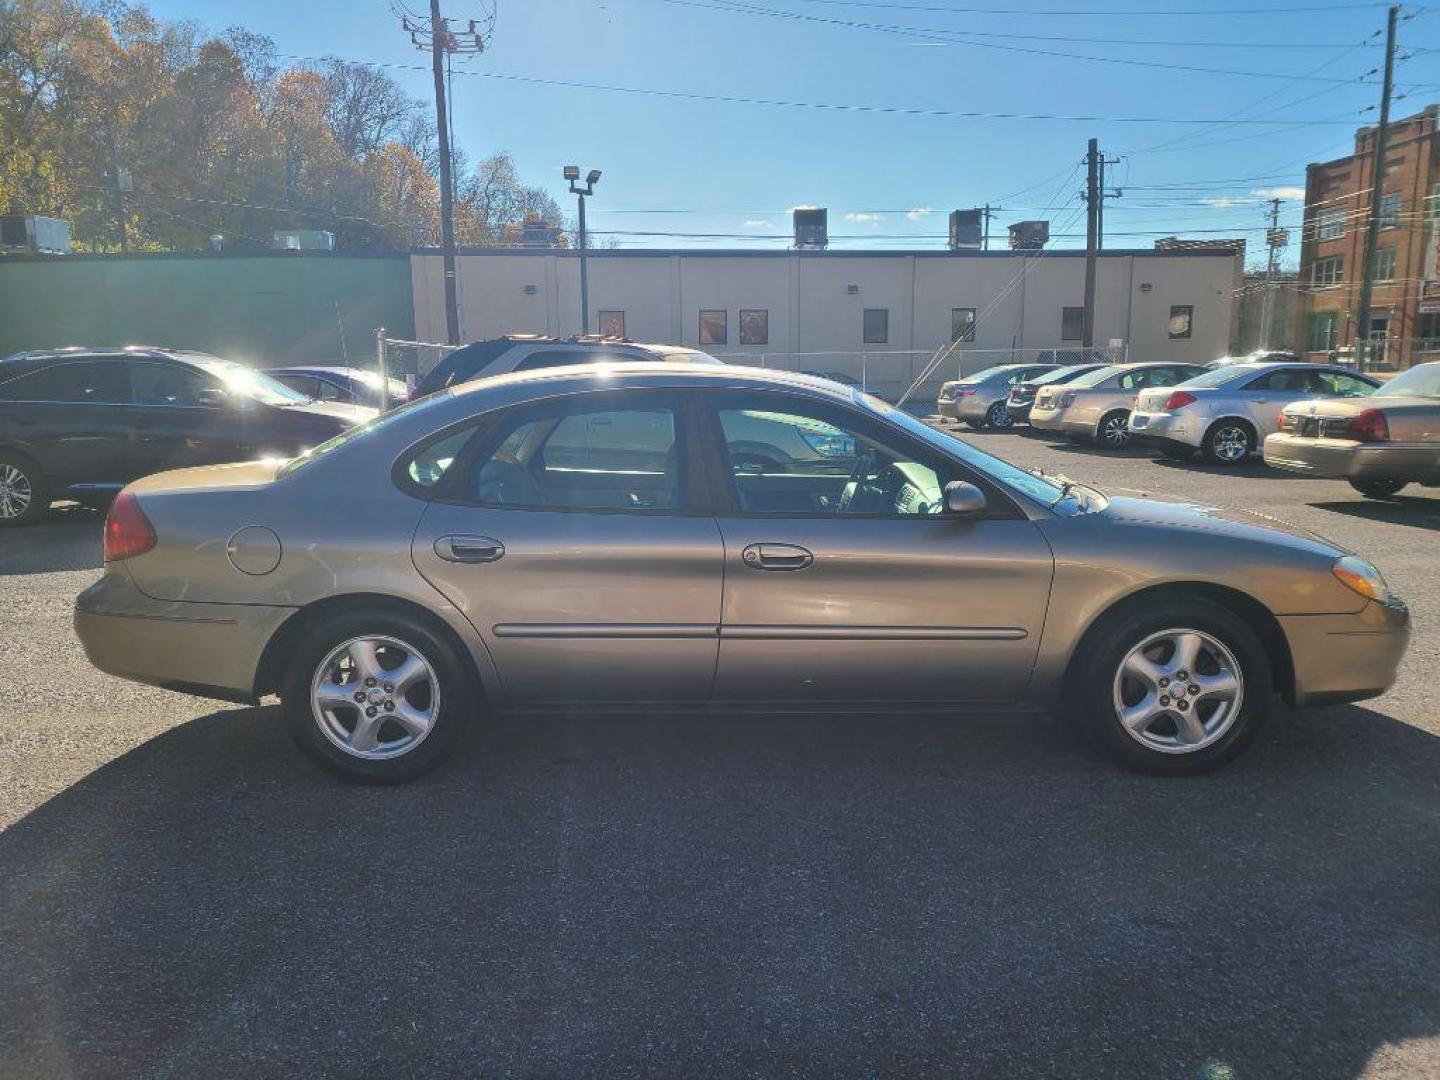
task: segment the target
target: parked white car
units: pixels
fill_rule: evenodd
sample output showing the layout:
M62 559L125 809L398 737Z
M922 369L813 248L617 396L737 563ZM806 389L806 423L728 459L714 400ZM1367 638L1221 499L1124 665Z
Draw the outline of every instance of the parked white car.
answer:
M1277 430L1282 407L1297 401L1367 396L1380 384L1375 378L1335 365L1301 364L1292 362L1242 363L1214 368L1173 388L1141 390L1128 424L1132 440L1154 446L1169 457L1187 458L1201 452L1207 461L1219 465L1238 465L1262 447L1265 437Z

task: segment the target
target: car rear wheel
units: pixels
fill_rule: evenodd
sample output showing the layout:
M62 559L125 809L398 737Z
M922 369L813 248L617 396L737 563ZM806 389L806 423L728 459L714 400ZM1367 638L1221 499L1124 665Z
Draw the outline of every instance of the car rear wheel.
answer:
M43 472L30 458L15 453L0 451L0 526L15 526L33 523L45 514L49 505L49 491Z
M1407 486L1407 481L1388 479L1368 479L1356 480L1352 479L1348 482L1357 491L1369 498L1382 499L1391 499Z
M986 421L991 427L1004 430L1014 427L1014 421L1009 412L1005 402L997 402L991 406L987 412Z
M1103 416L1097 428L1097 441L1107 449L1121 449L1129 445L1130 437L1128 426L1129 412L1122 410L1115 410Z
M1241 752L1255 736L1268 711L1272 690L1271 670L1263 645L1242 618L1225 607L1198 598L1164 605L1163 612L1136 605L1105 618L1088 636L1075 662L1067 691L1068 705L1100 746L1131 769L1162 775L1191 775L1217 768Z
M1212 464L1228 466L1241 464L1254 452L1257 440L1255 431L1249 424L1238 420L1222 420L1211 426L1204 439L1203 450L1205 458Z
M317 763L345 779L365 783L396 783L411 780L434 768L451 750L474 703L473 681L467 661L453 644L426 621L404 614L351 612L330 617L308 629L284 680L282 698L287 726L298 745Z

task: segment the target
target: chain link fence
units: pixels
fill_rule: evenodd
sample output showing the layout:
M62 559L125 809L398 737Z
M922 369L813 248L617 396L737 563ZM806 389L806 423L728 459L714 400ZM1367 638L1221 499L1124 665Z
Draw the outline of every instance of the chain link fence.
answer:
M892 350L783 352L707 350L725 363L788 371L808 372L852 383L888 401L910 401L917 409L936 399L943 383L1003 364L1077 364L1090 362L1113 363L1125 362L1127 350L1123 347L1088 348L1066 345L1031 348L976 349L954 342L938 350ZM382 374L405 381L412 387L458 346L388 338L382 328L376 332L376 366Z

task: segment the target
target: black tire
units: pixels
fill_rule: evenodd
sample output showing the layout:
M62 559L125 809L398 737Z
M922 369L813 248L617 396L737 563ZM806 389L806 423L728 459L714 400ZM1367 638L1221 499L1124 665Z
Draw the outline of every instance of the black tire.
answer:
M1006 403L1002 401L993 404L987 411L985 423L989 426L1001 430L1010 430L1015 426L1015 422L1009 413Z
M29 457L14 451L0 449L0 527L33 524L45 516L48 511L51 496L48 482L41 467Z
M1240 615L1223 606L1199 597L1160 605L1128 604L1105 616L1086 635L1071 666L1064 697L1065 719L1076 721L1098 746L1130 769L1151 774L1173 776L1193 775L1216 769L1241 753L1257 734L1271 706L1273 679L1268 656L1261 641ZM1120 666L1132 650L1153 635L1174 629L1198 631L1222 643L1238 666L1242 688L1241 707L1213 741L1190 751L1176 752L1153 748L1138 736L1130 734L1118 715L1116 681ZM1179 724L1163 718L1157 724L1155 738L1165 739L1164 725L1171 724L1178 738ZM1200 706L1185 704L1198 718Z
M1127 448L1131 442L1128 428L1129 411L1125 410L1113 410L1102 417L1096 429L1095 440L1101 447L1110 450L1118 450Z
M449 754L473 714L480 695L472 664L450 637L427 620L403 613L383 610L371 613L357 610L326 617L307 628L282 683L281 696L285 720L292 738L314 762L344 779L361 783L380 784L408 782L435 768ZM325 660L340 645L360 637L393 639L428 662L438 683L439 697L432 724L411 748L387 758L364 758L342 749L326 732L326 722L312 706L311 690ZM386 730L406 735L398 725L382 716L376 731L377 739ZM417 688L422 706L434 700ZM364 683L353 682L357 692L367 692ZM351 712L355 723L360 722L358 706ZM384 659L389 651L383 648L379 655Z
M1408 482L1399 480L1377 478L1357 480L1352 479L1348 481L1353 488L1368 498L1377 499L1391 499L1407 486Z
M1258 442L1256 430L1246 421L1227 417L1214 423L1206 433L1202 443L1202 451L1205 458L1211 464L1228 467L1242 464L1254 454Z

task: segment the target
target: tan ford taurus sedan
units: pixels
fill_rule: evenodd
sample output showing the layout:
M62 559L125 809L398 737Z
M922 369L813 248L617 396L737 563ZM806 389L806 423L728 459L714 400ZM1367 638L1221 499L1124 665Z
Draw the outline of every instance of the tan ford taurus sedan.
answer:
M1390 686L1409 636L1409 613L1367 561L1309 534L1243 512L1128 498L1018 469L862 393L822 379L742 368L645 364L552 369L470 383L415 402L296 458L184 470L147 477L124 490L105 525L106 575L77 599L76 628L92 661L107 672L147 683L245 702L278 692L293 737L317 761L352 780L404 781L437 764L473 719L507 703L744 704L831 708L904 702L957 710L1017 702L1054 707L1130 767L1171 774L1200 772L1230 759L1252 740L1275 695L1297 706L1372 697Z
M1386 383L1367 396L1336 400L1300 402L1285 406L1278 419L1279 431L1265 438L1264 459L1272 467L1317 476L1343 478L1367 497L1384 499L1395 496L1410 483L1440 488L1440 361L1415 366Z

